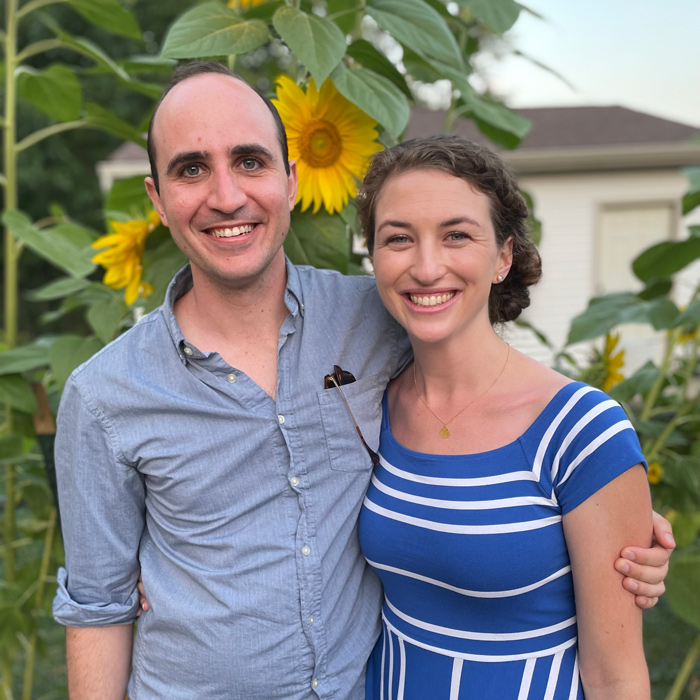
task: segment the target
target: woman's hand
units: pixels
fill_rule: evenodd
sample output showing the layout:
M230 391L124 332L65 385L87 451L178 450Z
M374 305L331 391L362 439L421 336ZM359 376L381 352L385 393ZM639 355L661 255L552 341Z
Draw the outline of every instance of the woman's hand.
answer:
M638 607L646 610L655 606L665 589L664 580L668 572L668 565L671 553L676 545L673 537L671 524L662 516L654 511L653 518L654 539L651 548L626 547L621 551L620 556L615 563L615 569L625 576L622 583L625 589L635 594L635 601Z
M139 576L137 587L139 592L139 600L140 608L137 613L137 617L141 616L142 612L149 610L149 605L147 600L141 574Z

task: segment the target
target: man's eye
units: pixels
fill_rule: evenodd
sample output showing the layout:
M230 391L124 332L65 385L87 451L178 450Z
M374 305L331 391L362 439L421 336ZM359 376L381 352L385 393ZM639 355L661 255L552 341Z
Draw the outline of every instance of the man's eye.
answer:
M194 164L189 164L184 167L181 172L184 176L189 177L195 177L202 173L201 166Z
M242 167L246 170L252 170L256 169L259 165L259 161L254 158L246 158L241 161Z

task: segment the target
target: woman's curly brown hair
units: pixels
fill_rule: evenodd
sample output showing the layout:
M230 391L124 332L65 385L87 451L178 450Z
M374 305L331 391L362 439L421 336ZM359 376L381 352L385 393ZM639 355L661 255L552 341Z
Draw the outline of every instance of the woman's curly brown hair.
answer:
M384 185L391 176L419 169L442 171L467 181L472 187L489 198L492 222L499 247L505 244L509 237L513 239L513 263L506 278L502 283L492 285L489 300L489 317L492 324L515 320L530 303L528 287L536 283L541 277L541 258L528 232L527 222L529 214L527 206L518 188L515 178L500 157L490 150L460 137L451 135L412 139L374 155L357 198L357 206L371 255L374 248L376 202Z

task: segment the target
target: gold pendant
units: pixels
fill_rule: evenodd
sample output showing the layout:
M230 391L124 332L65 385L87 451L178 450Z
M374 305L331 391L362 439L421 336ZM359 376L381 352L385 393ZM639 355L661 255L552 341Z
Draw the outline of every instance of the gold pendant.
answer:
M443 438L445 438L449 437L450 433L450 432L446 425L443 425L443 427L440 431L439 435Z

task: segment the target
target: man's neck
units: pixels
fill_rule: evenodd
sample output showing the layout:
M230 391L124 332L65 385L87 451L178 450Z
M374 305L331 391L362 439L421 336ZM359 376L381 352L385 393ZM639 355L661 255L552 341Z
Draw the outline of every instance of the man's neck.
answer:
M262 283L242 288L229 288L212 282L193 269L193 287L175 303L174 311L179 326L186 340L203 352L218 352L228 364L244 372L274 399L276 391L277 375L277 347L280 328L288 313L284 302L286 285L286 269Z

